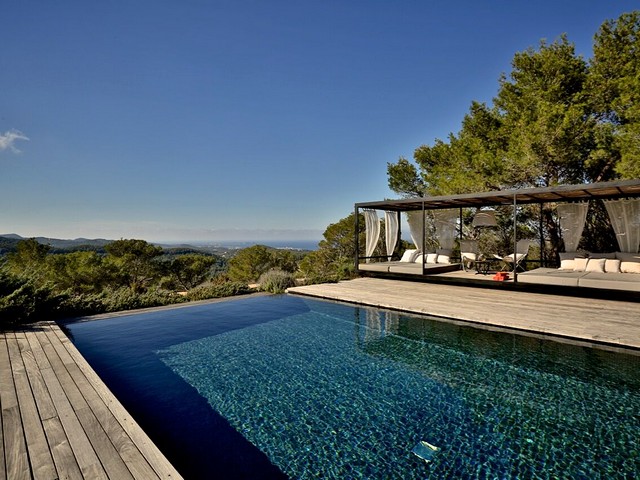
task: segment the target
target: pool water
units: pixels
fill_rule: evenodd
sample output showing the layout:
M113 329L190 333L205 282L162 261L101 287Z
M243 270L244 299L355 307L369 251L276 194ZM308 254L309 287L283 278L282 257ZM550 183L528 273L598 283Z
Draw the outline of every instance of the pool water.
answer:
M549 478L620 479L640 477L640 356L570 345L522 336L493 332L449 322L376 309L283 295L239 300L67 325L74 343L138 422L186 478L399 478ZM411 451L422 440L438 448L426 463Z

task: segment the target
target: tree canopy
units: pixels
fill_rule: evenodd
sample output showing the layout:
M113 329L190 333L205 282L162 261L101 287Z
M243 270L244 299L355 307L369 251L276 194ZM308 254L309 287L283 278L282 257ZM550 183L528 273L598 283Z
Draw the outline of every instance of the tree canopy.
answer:
M550 186L640 177L640 11L634 11L603 23L594 38L593 57L588 61L576 54L574 46L564 34L550 44L542 40L537 48L530 48L513 56L511 73L500 75L497 94L490 105L474 101L462 120L460 132L450 134L446 140L436 139L432 145L421 145L414 150L413 162L401 156L397 162L387 164L388 183L391 190L404 197L431 195L445 195L515 188ZM561 243L557 219L549 207L543 213L543 220L552 251L557 252ZM593 221L602 223L601 205L594 205ZM587 225L586 236L592 231L603 232L601 227Z
M513 56L511 73L500 76L497 94L491 105L473 101L459 132L450 134L446 140L436 139L432 145L421 145L414 150L414 163L403 157L387 166L389 188L404 197L427 195L452 194L508 188L546 186L640 177L640 11L635 11L604 22L595 36L592 60L588 61L575 54L575 48L565 35L550 43L541 41L537 49L530 48Z

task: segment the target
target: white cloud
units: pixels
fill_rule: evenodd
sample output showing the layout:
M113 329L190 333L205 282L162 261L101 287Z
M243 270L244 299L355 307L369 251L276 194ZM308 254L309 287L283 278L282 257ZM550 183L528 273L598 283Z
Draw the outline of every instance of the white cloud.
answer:
M29 138L21 132L17 130L14 129L7 131L3 134L0 134L0 152L8 149L15 153L20 153L20 150L15 147L14 143L19 140L29 140Z

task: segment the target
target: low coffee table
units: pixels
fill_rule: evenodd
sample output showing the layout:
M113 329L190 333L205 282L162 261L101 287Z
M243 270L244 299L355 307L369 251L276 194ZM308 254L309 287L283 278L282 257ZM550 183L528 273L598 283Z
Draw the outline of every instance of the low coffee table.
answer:
M487 275L492 272L491 269L492 266L496 266L501 260L493 259L488 259L484 260L479 260L475 261L476 274L480 274Z

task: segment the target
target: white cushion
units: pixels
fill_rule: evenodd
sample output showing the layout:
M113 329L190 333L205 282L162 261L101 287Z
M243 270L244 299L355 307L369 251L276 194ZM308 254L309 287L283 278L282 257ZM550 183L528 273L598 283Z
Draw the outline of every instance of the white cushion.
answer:
M437 257L437 263L440 264L449 264L450 262L450 256L448 255L438 254Z
M579 252L559 252L560 264L560 269L565 270L574 270L575 266L575 258L585 258L585 255Z
M416 249L409 249L405 251L400 261L403 262L412 262L414 261L417 254L418 254L418 250Z
M428 253L427 256L426 263L429 264L433 264L437 263L437 258L438 254L436 253Z
M503 259L508 262L513 262L514 254L508 254L510 255L506 255ZM516 261L519 261L523 256L524 258L525 254L517 253L515 255Z
M585 269L586 272L596 272L605 273L605 265L606 259L602 258L590 258Z
M630 262L622 261L620 267L620 271L623 273L635 273L640 274L640 262Z
M560 265L560 269L565 270L574 270L575 268L575 258L572 258L568 259L561 259Z
M477 254L472 252L462 252L461 255L464 259L474 261L477 259Z
M417 254L414 259L413 262L414 263L423 263L424 261L424 257L426 257L422 254Z
M605 264L605 272L608 273L619 273L620 271L621 261L617 259L606 259Z
M574 271L581 272L585 271L587 266L588 260L590 259L584 258L575 258L574 261Z

